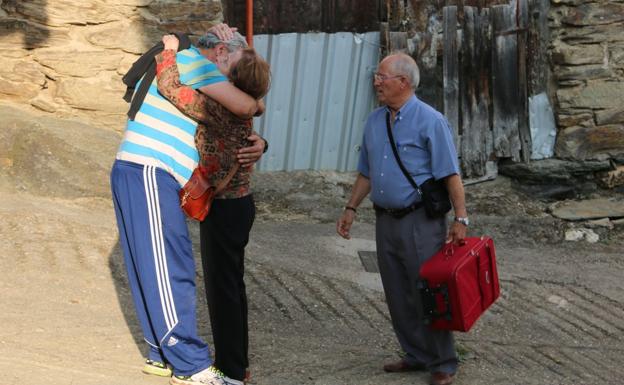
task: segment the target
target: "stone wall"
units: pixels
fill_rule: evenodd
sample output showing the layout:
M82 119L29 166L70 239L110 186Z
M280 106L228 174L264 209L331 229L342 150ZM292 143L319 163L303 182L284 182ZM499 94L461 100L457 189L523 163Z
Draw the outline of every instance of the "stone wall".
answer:
M0 0L0 49L2 53L2 64L0 68L0 103L16 103L33 107L59 117L83 117L100 126L122 131L127 105L122 99L125 89L121 81L122 76L139 55L161 39L163 33L174 31L199 34L222 19L222 8L220 0Z
M579 160L612 158L624 163L624 1L592 0L551 0L550 25L552 40L551 60L556 92L556 112L559 129L556 150L557 157Z

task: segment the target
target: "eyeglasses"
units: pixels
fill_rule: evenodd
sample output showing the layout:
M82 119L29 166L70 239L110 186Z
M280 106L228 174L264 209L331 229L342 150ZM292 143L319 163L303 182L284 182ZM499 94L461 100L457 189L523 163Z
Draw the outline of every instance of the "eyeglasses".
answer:
M403 75L398 75L390 76L381 74L376 72L373 75L374 80L377 81L383 82L390 79L403 77Z

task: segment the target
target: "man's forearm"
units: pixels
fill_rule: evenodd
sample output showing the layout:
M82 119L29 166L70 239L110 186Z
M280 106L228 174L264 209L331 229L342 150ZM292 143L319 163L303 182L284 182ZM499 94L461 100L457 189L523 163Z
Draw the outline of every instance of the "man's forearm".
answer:
M460 175L454 174L444 179L455 214L456 217L467 217L467 212L465 204L465 194L463 185Z
M370 180L361 174L359 173L353 186L351 196L346 206L356 208L360 205L363 199L370 193L371 189Z

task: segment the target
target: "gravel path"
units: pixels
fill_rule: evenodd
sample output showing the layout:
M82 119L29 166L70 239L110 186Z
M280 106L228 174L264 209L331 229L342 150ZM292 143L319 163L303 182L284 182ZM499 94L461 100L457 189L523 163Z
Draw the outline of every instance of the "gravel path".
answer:
M2 312L0 316L0 367L3 373L2 384L96 385L167 384L167 380L140 374L143 346L126 284L111 204L107 198L81 198L66 200L3 191L0 203L0 261L4 277L0 282ZM258 194L259 214L248 250L247 281L250 303L252 383L293 385L400 384L427 384L427 374L388 375L381 370L382 363L395 358L398 349L390 325L378 274L365 271L357 252L374 250L372 216L363 209L363 220L353 228L354 239L348 242L335 236L332 218L341 202L325 205L321 197L314 216L303 206L297 206L284 199L265 199L274 193L262 188ZM456 384L622 384L624 347L624 260L619 233L611 234L611 241L594 244L561 242L562 224L522 204L523 216L511 224L508 216L493 211L475 215L474 234L486 233L496 240L503 295L471 332L456 335L463 361ZM491 198L478 187L469 191L473 206L491 207L496 199L514 202L514 196L504 192ZM205 339L211 340L202 286L198 287L200 330ZM193 239L197 244L197 225L191 224ZM299 202L307 202L300 192Z

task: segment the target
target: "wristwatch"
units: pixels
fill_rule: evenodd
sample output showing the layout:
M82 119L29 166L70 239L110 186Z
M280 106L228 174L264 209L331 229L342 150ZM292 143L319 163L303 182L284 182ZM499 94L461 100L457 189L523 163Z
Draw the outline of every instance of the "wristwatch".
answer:
M265 146L263 150L263 154L267 152L269 147L269 144L267 140L263 137L260 138L265 142Z
M454 220L455 221L464 225L465 226L469 226L470 222L468 218L469 217L455 217Z

